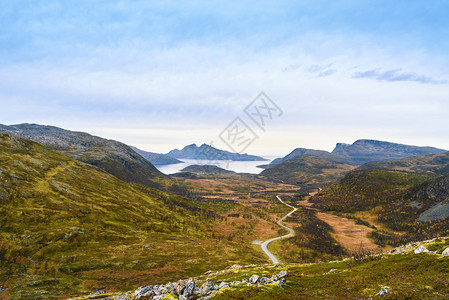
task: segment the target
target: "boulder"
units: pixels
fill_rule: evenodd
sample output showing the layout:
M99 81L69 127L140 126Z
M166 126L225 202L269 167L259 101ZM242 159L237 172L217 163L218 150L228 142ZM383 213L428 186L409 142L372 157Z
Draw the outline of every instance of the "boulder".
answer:
M261 285L263 285L267 284L271 282L269 278L265 277L261 277L259 282L260 282Z
M277 276L278 279L282 278L288 275L288 272L285 270L284 270L280 272Z
M449 255L449 247L445 249L442 253L442 255Z
M184 290L183 288L182 295L187 297L193 295L196 287L196 283L195 283L194 279L190 278L185 283Z
M428 253L429 251L428 249L421 245L422 246L417 247L414 251L415 254L424 253Z
M257 275L252 275L249 279L249 283L252 284L256 284L259 280L260 277Z
M152 284L147 286L142 286L137 289L136 290L133 295L133 299L139 299L143 297L146 297L155 295Z
M278 286L282 288L282 286L286 284L286 282L285 278L281 278L277 283L278 283Z
M206 281L201 287L199 291L201 296L204 296L208 294L212 291L214 290L214 284L210 281Z
M225 282L221 282L219 286L218 285L218 290L223 289L221 288L229 287L229 285Z
M182 280L179 281L175 283L174 291L175 295L178 295L179 296L183 294L183 291L185 287L185 282Z

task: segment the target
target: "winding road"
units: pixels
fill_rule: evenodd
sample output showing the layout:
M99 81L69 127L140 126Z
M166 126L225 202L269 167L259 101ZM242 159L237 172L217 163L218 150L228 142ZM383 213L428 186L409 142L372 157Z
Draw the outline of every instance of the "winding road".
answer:
M268 257L272 260L273 264L279 264L279 260L269 251L267 247L269 243L273 242L273 241L281 239L290 237L294 235L294 230L282 224L281 222L297 210L298 209L286 203L278 196L276 196L279 201L283 204L293 209L293 210L277 221L277 224L284 228L288 230L289 232L288 234L270 239L266 241L261 244L262 249Z

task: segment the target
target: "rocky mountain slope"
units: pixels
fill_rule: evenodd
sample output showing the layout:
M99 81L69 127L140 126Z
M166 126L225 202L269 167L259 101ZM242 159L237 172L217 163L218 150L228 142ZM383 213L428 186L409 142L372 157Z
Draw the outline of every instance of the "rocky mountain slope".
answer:
M167 153L166 155L174 158L181 159L187 159L210 160L221 160L244 161L260 161L267 160L262 157L253 155L235 153L223 150L218 149L206 144L202 144L199 148L196 144L186 145L182 150L175 149Z
M181 163L183 162L179 160L163 154L155 153L142 150L137 148L133 146L128 146L132 149L154 165L164 165Z
M115 176L120 179L149 186L158 187L157 179L165 176L148 161L134 151L128 146L120 142L106 139L81 132L76 132L63 129L57 127L32 124L21 124L9 126L0 125L0 131L15 136L31 140L70 157L76 160L96 166Z
M358 140L351 145L348 144L338 143L332 152L321 150L317 150L301 148L297 148L283 158L278 158L274 160L268 165L261 165L260 167L264 168L279 164L296 156L300 155L309 154L322 157L336 162L355 165L359 165L370 162L387 161L411 156L425 154L435 154L447 152L447 150L439 149L432 147L420 147L380 141L361 139L363 140Z

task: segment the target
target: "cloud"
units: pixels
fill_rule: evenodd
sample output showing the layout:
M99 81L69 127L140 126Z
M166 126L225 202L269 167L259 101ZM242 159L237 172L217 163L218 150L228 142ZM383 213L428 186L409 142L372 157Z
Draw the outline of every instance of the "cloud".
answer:
M374 79L380 81L397 82L401 81L405 81L418 82L424 84L445 84L449 83L449 80L438 80L426 75L418 74L416 73L404 72L400 69L394 69L385 71L381 71L378 69L373 69L366 71L358 72L353 75L353 78L365 78Z
M326 77L335 74L337 71L337 69L333 68L331 68L333 64L323 65L316 65L316 64L310 66L307 71L315 74L317 78L322 77Z

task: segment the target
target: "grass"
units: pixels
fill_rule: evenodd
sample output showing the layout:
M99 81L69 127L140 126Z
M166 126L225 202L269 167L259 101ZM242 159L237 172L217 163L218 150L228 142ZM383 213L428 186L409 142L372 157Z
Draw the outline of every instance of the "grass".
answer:
M297 264L289 264L282 267L288 270L287 284L282 288L275 286L258 287L254 286L249 287L243 286L233 290L225 291L214 299L374 299L379 298L379 292L384 285L390 288L384 299L447 299L449 295L449 257L431 254L407 254L405 255L385 255L358 261L351 260L334 263L311 264L307 265ZM252 274L259 274L273 272L273 269L253 268L255 269L245 269L234 275L225 277L229 282L239 278L248 277ZM278 273L280 269L274 269ZM334 272L329 273L333 268Z

